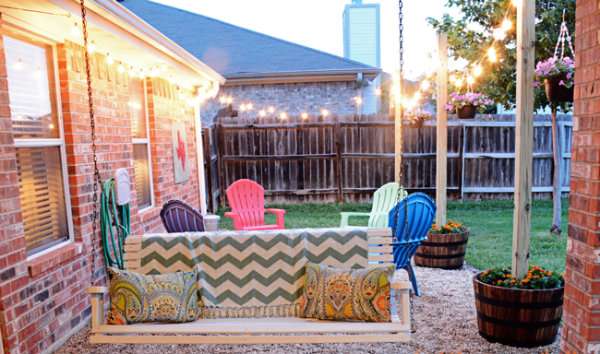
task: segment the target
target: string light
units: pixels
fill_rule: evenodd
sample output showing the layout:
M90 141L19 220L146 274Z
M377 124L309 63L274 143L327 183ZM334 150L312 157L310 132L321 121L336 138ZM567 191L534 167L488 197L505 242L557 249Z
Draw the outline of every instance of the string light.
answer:
M521 4L521 0L512 0L511 2L514 7L519 7Z
M360 106L363 102L362 98L358 96L353 98L355 99L354 100L357 106Z
M78 27L78 23L76 21L70 31L71 36L77 38L79 37L81 33Z
M89 54L93 54L96 50L96 46L94 41L91 41L88 46L88 52Z
M457 80L457 78L455 74L451 74L449 78L449 80L451 83L455 83Z
M125 67L121 64L119 64L117 68L117 70L119 73L123 73L125 71Z
M322 116L325 117L329 116L330 112L326 109L323 109L320 111Z
M490 47L487 51L487 56L490 62L495 63L498 61L498 57L496 51L494 47Z
M107 52L106 56L105 61L107 65L112 65L114 62L114 60L109 52L108 54Z
M374 90L376 96L380 96L382 95L382 91L381 88L376 88L375 91Z
M475 78L478 77L482 74L483 70L482 66L479 64L477 64L473 69L473 75Z
M55 126L53 125L55 124L52 123L48 124L48 128L51 130L53 130Z
M461 88L462 87L464 82L463 83L463 79L458 78L454 83L454 84L457 88Z
M247 103L246 105L246 109L249 110L253 110L254 107L252 103Z
M308 113L304 112L301 114L301 118L304 120L307 120L309 116L308 117Z
M511 20L507 18L506 18L502 21L501 28L505 31L509 31L511 30L513 25Z
M265 110L263 109L262 108L259 112L259 116L261 117L265 117L267 114Z
M474 84L475 82L475 78L473 76L469 75L468 75L466 79L467 84L470 86Z
M280 119L283 120L287 120L288 116L286 112L281 112L279 116Z
M430 89L431 85L431 83L427 80L423 80L420 85L420 89L423 91L428 91Z
M269 106L267 109L267 111L269 114L273 114L275 112L275 108L273 106Z
M226 102L229 106L230 105L233 103L233 98L232 96L228 96L226 100Z
M504 40L505 39L507 34L503 28L497 28L493 30L492 35L495 40L500 41Z
M242 103L241 105L240 103L239 109L241 112L245 112L246 110L246 104Z

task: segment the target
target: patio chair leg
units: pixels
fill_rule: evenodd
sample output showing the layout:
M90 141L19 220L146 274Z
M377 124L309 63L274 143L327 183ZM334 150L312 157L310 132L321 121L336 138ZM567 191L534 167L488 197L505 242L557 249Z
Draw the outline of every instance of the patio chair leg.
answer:
M416 277L412 265L409 263L405 268L409 276L409 279L412 284L413 289L416 296L420 296L420 291L419 293Z

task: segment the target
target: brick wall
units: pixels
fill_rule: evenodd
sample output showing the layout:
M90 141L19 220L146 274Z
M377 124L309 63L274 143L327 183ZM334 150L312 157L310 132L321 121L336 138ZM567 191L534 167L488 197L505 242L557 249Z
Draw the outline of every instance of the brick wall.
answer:
M90 311L88 296L85 292L90 283L92 196L92 166L89 119L82 48L68 42L57 47L61 99L74 231L74 243L32 260L27 260L19 197L16 163L16 154L12 134L4 53L0 38L0 201L0 309L0 327L6 352L17 354L34 354L43 351L85 323ZM179 96L178 89L162 79L147 79L148 100L155 207L140 213L137 208L134 187L131 209L133 234L145 231L160 231L159 206L168 199L177 198L199 207L194 133L193 110ZM126 73L118 73L116 65L108 66L100 55L95 55L92 62L92 70L97 127L99 168L103 179L111 177L115 169L125 167L133 177L131 133L128 104L129 80ZM171 125L173 121L183 122L187 128L189 160L192 166L191 177L185 184L174 184L171 138ZM102 257L98 246L96 280L102 284L105 280Z
M600 0L577 0L576 27L576 49L575 104L569 220L564 311L561 349L565 352L600 352L600 146L598 142L600 138Z
M355 97L360 95L361 89L357 87L356 82L319 82L315 83L300 83L232 86L223 86L216 99L206 102L202 109L203 124L210 125L217 113L223 106L219 103L218 97L231 95L234 99L233 107L237 110L242 103L252 102L254 107L253 112L239 113L241 117L248 116L255 117L258 110L272 106L276 108L277 112L284 111L291 116L297 116L304 112L313 115L319 115L320 111L324 108L339 116L346 115L352 115L356 113Z

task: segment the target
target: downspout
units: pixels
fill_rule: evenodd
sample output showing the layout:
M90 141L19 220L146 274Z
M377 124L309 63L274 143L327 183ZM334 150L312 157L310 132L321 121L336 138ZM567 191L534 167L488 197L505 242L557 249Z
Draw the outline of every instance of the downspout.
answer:
M205 181L204 156L203 148L202 133L202 129L200 107L203 102L199 102L194 105L194 119L196 138L197 172L198 170L197 176L198 180L199 190L200 209L202 216L207 214L206 188Z

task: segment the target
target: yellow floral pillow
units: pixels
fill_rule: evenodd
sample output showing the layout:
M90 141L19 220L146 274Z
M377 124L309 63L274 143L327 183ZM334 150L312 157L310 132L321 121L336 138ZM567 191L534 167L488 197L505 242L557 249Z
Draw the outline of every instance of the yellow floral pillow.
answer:
M109 293L110 301L110 308L108 318L108 324L127 324L143 322L188 322L196 320L199 314L199 302L197 272L181 272L157 275L146 275L114 268L108 268L110 283Z
M390 304L390 279L395 271L393 266L377 268L346 270L308 263L306 267L306 276L304 292L300 300L300 316L307 318L313 318L325 320L347 320L377 322L387 322L391 321Z

